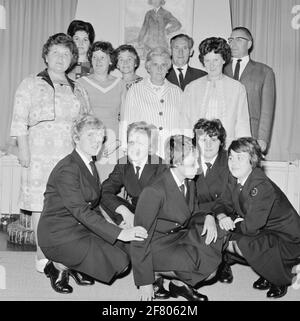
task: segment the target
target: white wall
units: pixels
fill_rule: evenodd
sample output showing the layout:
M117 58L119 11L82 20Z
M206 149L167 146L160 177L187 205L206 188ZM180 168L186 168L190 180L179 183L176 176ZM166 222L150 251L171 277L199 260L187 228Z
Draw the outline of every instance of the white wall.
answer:
M198 59L198 46L201 41L207 37L214 36L222 37L226 39L229 35L231 30L230 14L229 5L229 0L194 0L194 14L193 33L192 35L195 41L195 53L191 60L191 65L198 68L202 68ZM106 40L111 42L115 46L120 45L120 34L122 17L121 16L121 0L78 0L78 4L76 18L79 19L91 22L95 28L96 36L96 40ZM183 6L184 4L184 0L182 0Z

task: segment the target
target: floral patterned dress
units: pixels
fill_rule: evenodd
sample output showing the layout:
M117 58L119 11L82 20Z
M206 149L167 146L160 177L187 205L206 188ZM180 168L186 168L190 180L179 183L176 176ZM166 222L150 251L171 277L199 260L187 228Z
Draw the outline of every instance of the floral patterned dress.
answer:
M49 176L56 163L71 152L73 148L71 134L71 129L74 118L78 117L80 113L88 112L87 105L83 107L79 99L74 93L73 88L74 84L70 81L70 85L52 84L47 72L43 72L37 76L31 76L23 80L16 92L11 130L11 136L16 136L28 135L28 139L30 154L30 166L27 168L22 167L21 188L19 199L20 208L24 210L42 212L43 206L44 194Z

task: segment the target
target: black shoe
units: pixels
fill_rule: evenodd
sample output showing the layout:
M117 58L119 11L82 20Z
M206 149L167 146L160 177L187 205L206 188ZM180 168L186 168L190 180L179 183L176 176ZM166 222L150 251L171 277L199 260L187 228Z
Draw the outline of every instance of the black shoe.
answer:
M179 296L181 296L185 298L189 301L208 301L208 297L204 295L197 292L193 287L186 285L181 286L177 286L171 282L170 281L169 286L170 295L175 298Z
M266 295L269 298L278 298L283 297L287 292L287 288L289 288L285 285L281 286L277 286L272 284L269 290Z
M69 278L68 274L68 270L61 271L57 269L51 261L50 262L49 260L44 269L44 272L47 277L50 278L51 285L54 290L59 293L66 294L72 293L73 292L73 288L68 284Z
M154 298L157 299L167 299L171 297L170 292L165 289L163 285L163 279L164 278L160 277L153 283L154 294Z
M262 277L261 276L258 280L253 283L253 288L261 290L266 290L270 288L271 287L271 283L269 281Z
M233 276L231 266L226 262L222 262L220 266L217 274L218 278L219 281L223 283L232 283L233 281Z
M94 279L87 275L81 272L74 270L69 269L68 271L70 276L74 279L77 284L83 286L89 285L93 285L95 283Z

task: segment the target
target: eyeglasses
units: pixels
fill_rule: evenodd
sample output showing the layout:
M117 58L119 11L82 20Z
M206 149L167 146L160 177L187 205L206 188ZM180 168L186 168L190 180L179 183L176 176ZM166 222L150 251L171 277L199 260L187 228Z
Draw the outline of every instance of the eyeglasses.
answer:
M245 41L249 41L251 40L244 37L237 37L233 38L231 37L229 38L228 39L228 43L230 44L234 41L239 42L237 43L241 43L244 39Z

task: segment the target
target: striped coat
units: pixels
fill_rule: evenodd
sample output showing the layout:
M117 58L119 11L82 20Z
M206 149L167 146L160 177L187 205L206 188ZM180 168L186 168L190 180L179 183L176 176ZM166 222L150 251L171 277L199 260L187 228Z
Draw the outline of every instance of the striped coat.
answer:
M172 134L184 133L182 131L186 126L187 121L185 119L182 106L182 92L180 88L166 80L163 88L159 95L154 90L149 79L144 79L131 87L127 94L123 109L122 130L122 143L126 142L126 131L128 124L138 121L145 121L156 126L158 130L158 154L160 157L164 157L164 140Z

